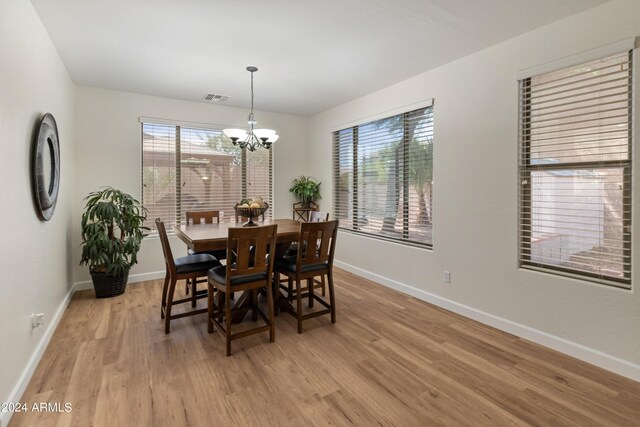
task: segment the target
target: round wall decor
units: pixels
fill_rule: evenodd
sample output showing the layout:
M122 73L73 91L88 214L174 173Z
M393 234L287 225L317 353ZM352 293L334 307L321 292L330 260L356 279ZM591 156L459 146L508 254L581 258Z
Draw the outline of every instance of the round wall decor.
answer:
M46 113L42 119L39 126L32 157L33 167L33 184L36 203L39 216L44 220L49 220L53 215L57 201L60 181L60 159L58 133L56 121L50 113Z

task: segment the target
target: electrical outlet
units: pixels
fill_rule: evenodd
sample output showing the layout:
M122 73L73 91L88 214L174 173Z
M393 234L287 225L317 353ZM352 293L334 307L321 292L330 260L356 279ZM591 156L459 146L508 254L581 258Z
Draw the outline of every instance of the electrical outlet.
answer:
M31 315L32 329L34 329L38 328L42 326L44 322L44 313L35 313Z
M444 271L443 278L445 283L451 283L451 273L448 271Z

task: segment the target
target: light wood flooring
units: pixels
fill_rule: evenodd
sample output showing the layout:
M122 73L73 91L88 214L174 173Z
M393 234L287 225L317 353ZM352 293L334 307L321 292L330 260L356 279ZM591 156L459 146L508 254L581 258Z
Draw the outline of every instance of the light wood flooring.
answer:
M111 299L95 300L92 291L76 292L21 401L72 403L72 413L16 413L10 426L221 426L240 425L313 426L317 425L478 426L538 425L543 426L640 425L640 384L383 287L339 269L335 272L337 301L337 324L331 325L328 315L305 322L305 333L297 335L295 318L284 312L277 318L276 343L269 343L267 333L233 342L231 358L224 355L224 342L220 333L208 334L204 315L173 321L171 334L165 336L159 314L161 280L129 285L125 295Z

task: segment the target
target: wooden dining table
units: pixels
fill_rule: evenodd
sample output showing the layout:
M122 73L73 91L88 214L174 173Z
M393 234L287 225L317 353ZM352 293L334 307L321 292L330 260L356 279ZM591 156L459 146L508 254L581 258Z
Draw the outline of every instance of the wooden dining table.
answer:
M189 225L182 224L174 228L175 234L179 238L191 249L195 252L203 252L227 248L228 228L241 227L243 223L227 222L220 223ZM266 225L277 224L277 243L276 258L283 255L289 244L298 240L300 227L300 222L290 219L275 219L255 222L259 225ZM283 253L278 254L279 250Z
M228 230L235 227L242 227L242 223L230 222L232 223L223 222L221 223L189 225L184 224L174 227L175 234L179 238L191 249L195 252L203 252L227 248ZM291 243L298 241L300 228L300 222L292 219L274 219L255 222L259 225L266 225L277 224L276 249L274 256L275 260L284 256ZM244 292L234 305L234 309L239 307L248 303L248 292ZM237 315L232 318L234 323L241 321L244 315ZM283 309L289 310L293 309L287 304L280 304ZM274 292L279 292L278 285L278 280L275 284Z

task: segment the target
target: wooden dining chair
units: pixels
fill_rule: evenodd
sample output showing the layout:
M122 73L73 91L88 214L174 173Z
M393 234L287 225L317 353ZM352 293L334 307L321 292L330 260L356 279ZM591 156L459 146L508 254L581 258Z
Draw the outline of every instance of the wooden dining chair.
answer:
M196 225L205 224L220 223L220 212L217 210L209 210L205 211L192 211L186 212L186 219L187 225ZM206 253L214 256L218 261L222 260L226 258L226 249L221 249L217 250L203 252L198 253ZM190 250L192 252L189 254L193 254L194 252Z
M215 325L226 335L226 353L228 357L231 353L231 341L240 338L259 333L268 331L272 343L275 339L274 308L272 278L276 246L277 224L265 226L230 228L227 241L227 264L210 270L208 274L208 332L212 333ZM233 334L231 328L234 314L244 315L249 309L252 313L252 320L257 321L259 317L264 321L265 325ZM240 291L245 291L251 303L234 309L231 305L231 293ZM258 291L262 288L266 288L268 313L266 316L258 307ZM218 291L217 306L214 301L214 290Z
M206 308L194 310L172 315L172 307L176 305L207 297L207 289L199 291L193 288L192 297L185 298L174 301L174 296L176 284L178 280L195 280L200 277L206 277L207 273L210 269L222 265L213 256L206 254L196 254L174 259L172 253L164 223L158 217L155 222L159 235L162 246L165 261L166 273L163 288L161 307L161 318L165 320L165 333L170 333L170 321L178 318L200 314L207 312Z
M203 211L187 211L185 214L186 224L189 225L207 224L218 223L220 222L220 214L218 210L207 210Z
M211 224L220 222L220 212L217 210L206 210L204 211L187 211L185 214L186 224L190 225ZM196 253L204 253L214 256L219 261L226 259L226 249L220 249L216 250L201 252ZM197 280L188 281L185 285L185 291L188 295L190 286L194 293L197 285ZM196 254L193 250L188 249L188 254L191 255ZM195 307L196 303L196 298L192 298L192 306ZM200 282L201 283L207 280L205 280Z
M309 222L321 222L329 220L329 212L315 211L311 211L309 214ZM326 296L326 287L324 275L319 279L321 280L314 279L314 287L321 289L322 296ZM297 243L292 243L287 251L285 256L293 257L297 255ZM303 292L307 290L304 288Z
M315 211L311 211L309 215L309 221L307 222L317 222L328 221L329 219L329 212Z
M295 307L291 307L291 312L298 321L298 333L302 333L302 325L304 320L330 313L332 323L336 323L335 297L332 273L338 222L334 221L314 222L301 223L298 244L298 254L294 257L285 257L276 261L275 268L276 278L280 273L288 277L288 286L279 284L280 288L287 292L285 300L289 303L296 302ZM327 276L329 295L329 302L315 294L312 280L319 276ZM302 298L308 299L308 307L313 309L314 301L319 302L326 309L303 314L302 308ZM307 279L307 289L305 294L301 286L301 281ZM276 297L280 299L280 292L276 292ZM295 289L292 287L295 282Z

